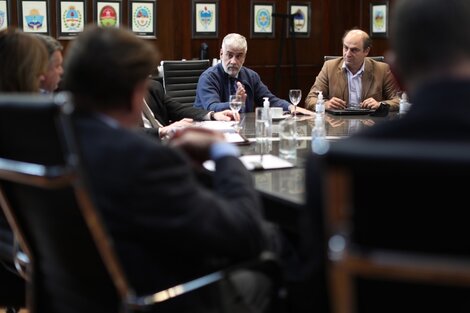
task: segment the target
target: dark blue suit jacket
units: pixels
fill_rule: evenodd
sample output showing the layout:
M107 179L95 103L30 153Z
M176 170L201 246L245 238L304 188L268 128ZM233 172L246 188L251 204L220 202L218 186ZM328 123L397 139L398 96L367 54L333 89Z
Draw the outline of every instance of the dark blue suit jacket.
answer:
M258 196L253 186L251 175L236 157L224 157L216 161L217 175L213 175L213 189L208 189L197 180L190 161L179 151L150 140L147 136L124 129L111 127L96 116L82 115L75 118L80 145L95 199L114 240L119 255L131 282L139 292L153 292L196 277L213 269L208 266L214 259L232 262L255 257L265 246L266 238L262 228L262 214Z
M224 70L222 64L218 64L217 66L208 68L200 77L197 86L196 97L194 106L200 108L213 111L221 111L229 108L230 84L229 75ZM247 98L245 104L245 109L242 109L241 112L253 112L255 107L262 106L263 102L263 97L268 97L270 102L270 107L281 107L287 112L290 103L273 95L267 87L261 80L260 76L255 71L243 66L238 75L237 80L243 84L247 94Z

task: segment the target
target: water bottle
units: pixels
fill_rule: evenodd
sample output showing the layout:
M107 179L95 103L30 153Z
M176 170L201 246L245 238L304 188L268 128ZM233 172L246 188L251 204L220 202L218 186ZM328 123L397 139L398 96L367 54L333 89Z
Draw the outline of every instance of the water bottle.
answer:
M270 137L272 137L272 114L270 108L270 104L269 99L268 97L264 97L263 107L264 109L265 119L266 119L268 123L267 127L267 135Z
M324 114L325 112L325 105L323 97L322 91L319 91L316 104L315 107L315 112L318 114Z
M403 92L400 98L399 107L399 113L400 115L404 115L409 109L411 105L408 101L407 93Z
M325 125L324 114L317 114L316 113L315 124L312 130L312 139L311 143L312 147L312 151L317 154L322 154L326 153L329 147L329 143L326 138L326 130Z

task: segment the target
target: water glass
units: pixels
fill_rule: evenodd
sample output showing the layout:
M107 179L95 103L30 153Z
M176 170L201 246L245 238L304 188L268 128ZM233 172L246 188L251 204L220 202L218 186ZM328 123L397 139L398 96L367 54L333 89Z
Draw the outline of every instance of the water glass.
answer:
M288 160L295 161L297 157L297 150L296 121L292 119L287 119L279 122L279 136L280 140L279 145L279 155L280 157Z
M230 108L234 114L239 112L243 104L243 101L241 96L234 95L230 95L229 100Z
M289 92L289 98L291 102L294 106L294 118L296 118L296 108L298 104L301 101L302 93L300 89L290 89Z
M239 112L243 104L243 101L241 96L235 95L230 95L229 100L230 109L232 110L234 116L235 116L239 115ZM240 131L241 129L241 123L239 122L234 125L236 131Z

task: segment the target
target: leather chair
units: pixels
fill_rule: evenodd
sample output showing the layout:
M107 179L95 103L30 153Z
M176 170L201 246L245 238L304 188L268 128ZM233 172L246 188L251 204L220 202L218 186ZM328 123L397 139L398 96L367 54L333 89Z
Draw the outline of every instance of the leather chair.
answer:
M385 62L385 60L384 56L372 56L368 58L381 62ZM324 62L330 60L338 58L342 57L341 56L337 56L328 55L324 56Z
M30 259L28 270L28 310L35 313L128 312L153 308L157 303L159 308L171 311L176 298L185 296L199 289L224 280L231 271L241 267L277 264L272 255L264 254L261 260L254 260L236 267L211 273L193 280L150 295L137 295L129 282L113 247L113 243L95 207L89 189L86 174L82 165L71 121L73 106L66 94L60 93L54 97L31 95L9 95L0 97L0 204L23 249Z
M163 75L163 84L166 94L175 100L184 105L192 106L194 103L196 95L196 90L199 77L209 66L209 60L171 61L162 61Z
M12 230L7 223L2 211L0 211L0 290L0 307L6 307L6 313L14 313L25 307L25 297L26 293L25 288L25 277L21 277L22 273L17 270L15 263L18 264L16 258L21 253L18 249L18 245L14 238Z
M327 153L322 155L312 155L308 167L308 209L314 212L314 238L322 237L324 243L316 245L327 262L322 268L326 270L330 289L331 308L333 313L358 312L470 312L470 245L467 240L470 236L468 201L468 188L464 182L470 177L470 144L465 144L404 141L351 139L333 143Z

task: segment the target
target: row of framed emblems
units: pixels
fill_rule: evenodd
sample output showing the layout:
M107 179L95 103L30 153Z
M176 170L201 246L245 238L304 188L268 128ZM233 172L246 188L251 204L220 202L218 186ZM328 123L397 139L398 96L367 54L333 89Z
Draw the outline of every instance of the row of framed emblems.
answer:
M101 27L120 27L122 23L123 7L121 0L93 0L93 16L92 21L88 21L87 12L87 0L69 0L61 1L57 0L56 22L57 36L60 39L71 39L75 37L84 30L85 25L90 22L94 23ZM44 34L50 34L50 15L49 0L18 0L18 25L24 32ZM139 36L146 38L156 38L156 18L157 0L128 0L128 6L127 11L129 28ZM0 0L0 29L8 27L11 18L9 12L9 0Z

